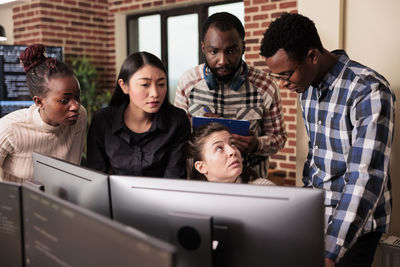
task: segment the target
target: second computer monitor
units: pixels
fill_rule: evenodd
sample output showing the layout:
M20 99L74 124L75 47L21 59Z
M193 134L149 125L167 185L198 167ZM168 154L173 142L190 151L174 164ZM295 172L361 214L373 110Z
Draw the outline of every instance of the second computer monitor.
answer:
M32 156L33 160L34 180L44 185L44 191L52 195L56 196L73 203L101 214L107 217L112 217L108 181L108 175L73 164L56 158L33 152Z
M22 186L25 250L25 266L82 266L111 267L115 266L124 267L132 266L151 267L155 266L166 267L173 267L175 263L175 248L166 242L157 239L135 229L127 227L110 219L78 206L40 191Z
M0 266L8 266L23 267L23 248L21 206L21 185L7 182L0 182Z
M172 242L177 245L179 266L218 266L241 267L288 266L315 267L324 265L324 219L323 190L282 187L273 187L239 184L229 184L181 180L118 176L110 176L110 186L114 219L135 227L156 237ZM199 254L195 250L202 250Z

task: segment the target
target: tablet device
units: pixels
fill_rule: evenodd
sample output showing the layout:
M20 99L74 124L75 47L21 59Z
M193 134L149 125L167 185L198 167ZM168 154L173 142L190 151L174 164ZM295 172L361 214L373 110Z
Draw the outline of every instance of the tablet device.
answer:
M192 123L193 129L199 126L212 122L216 122L222 124L226 126L230 129L231 133L240 135L245 136L249 135L248 134L250 125L250 121L244 120L237 120L220 118L204 117L193 117L192 119Z

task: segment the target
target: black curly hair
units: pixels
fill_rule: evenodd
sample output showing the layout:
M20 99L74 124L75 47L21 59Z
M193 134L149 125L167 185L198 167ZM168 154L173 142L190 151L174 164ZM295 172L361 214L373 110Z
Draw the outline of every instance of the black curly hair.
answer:
M20 54L19 59L26 73L27 86L29 90L31 97L38 96L46 96L49 89L47 85L50 79L70 76L74 77L73 71L64 63L54 58L48 57L45 52L45 46L42 44L34 44L29 46Z
M264 36L261 42L260 55L268 58L274 55L279 49L283 48L288 55L288 56L297 61L302 61L306 56L309 50L310 49L315 48L322 52L324 50L319 36L317 30L313 21L303 15L290 13L285 13L279 17L279 18L272 22L264 34Z
M243 26L240 20L235 16L234 15L227 12L220 12L212 15L208 17L204 24L203 24L201 36L201 41L204 41L204 38L209 28L212 24L218 29L223 32L231 30L233 28L235 28L239 34L242 40L243 41L245 37L245 31Z

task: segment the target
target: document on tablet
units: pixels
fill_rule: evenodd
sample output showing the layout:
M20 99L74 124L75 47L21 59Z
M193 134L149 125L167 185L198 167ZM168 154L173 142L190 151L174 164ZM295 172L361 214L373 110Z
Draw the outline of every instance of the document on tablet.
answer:
M245 120L237 120L220 118L206 117L192 117L192 124L193 128L212 122L216 122L222 124L226 126L230 129L231 133L240 135L245 136L247 136L249 131L250 123L249 121Z

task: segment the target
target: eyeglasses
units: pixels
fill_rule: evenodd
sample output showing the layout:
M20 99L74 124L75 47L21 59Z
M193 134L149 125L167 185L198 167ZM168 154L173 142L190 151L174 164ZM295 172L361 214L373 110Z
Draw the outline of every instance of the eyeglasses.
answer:
M285 74L278 74L272 73L270 70L268 73L269 76L275 78L279 80L290 82L291 82L290 79L291 77L295 72L300 64L299 62L292 70L285 72Z

